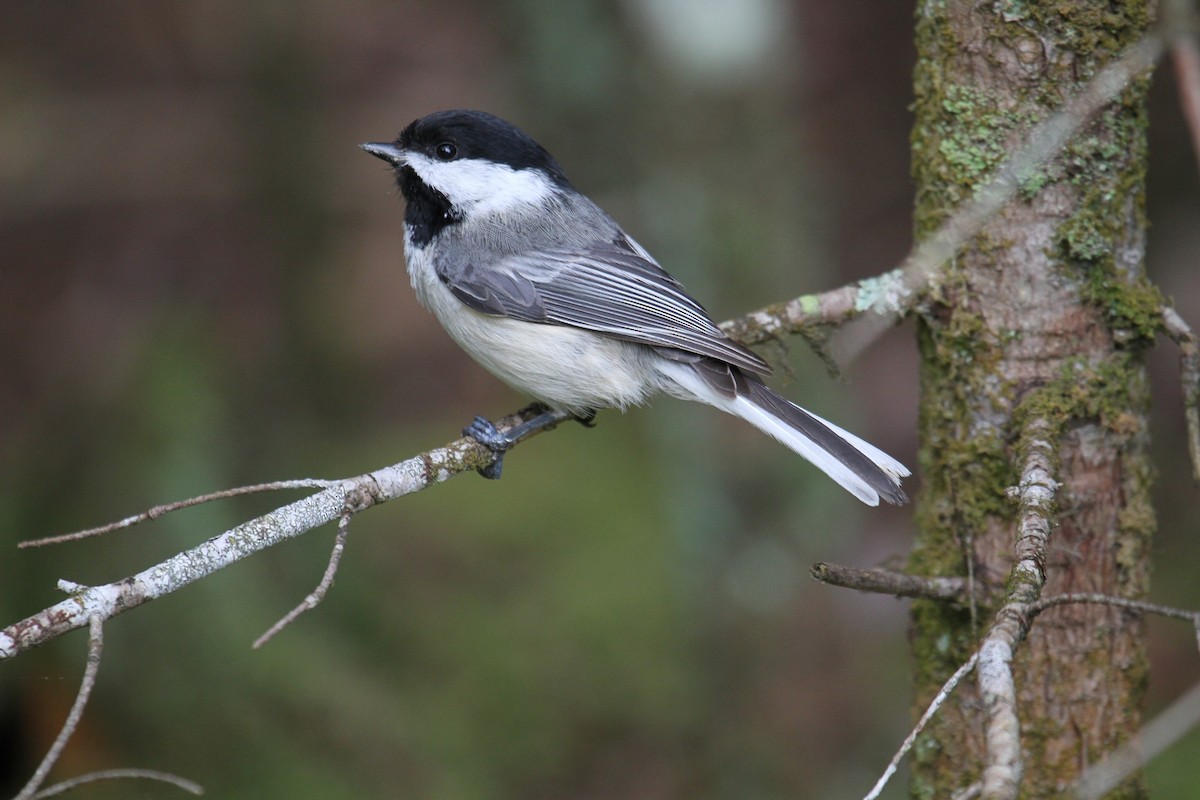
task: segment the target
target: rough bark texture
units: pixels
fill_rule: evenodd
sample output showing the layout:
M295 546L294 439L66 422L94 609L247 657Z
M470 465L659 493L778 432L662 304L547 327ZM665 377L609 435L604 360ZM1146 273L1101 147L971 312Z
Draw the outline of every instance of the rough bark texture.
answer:
M1012 564L1015 507L1004 489L1015 484L1022 423L1043 417L1059 437L1058 525L1051 535L1045 595L1085 590L1139 598L1148 587L1148 554L1155 521L1149 498L1151 470L1146 454L1148 390L1142 355L1160 326L1160 297L1143 275L1147 76L1098 114L1053 162L1023 180L1021 195L990 223L949 269L947 280L925 307L920 326L922 367L920 535L911 559L912 571L927 575L970 575L993 598L971 615L928 600L913 604L916 705L923 708L944 680L971 654L998 605ZM918 10L914 160L918 235L928 234L970 193L1026 134L1103 65L1144 32L1153 9L1145 2L945 2L923 2ZM1140 619L1106 607L1072 605L1041 616L1014 661L1025 768L1021 797L1051 797L1136 730L1147 665ZM963 686L916 748L912 796L943 799L977 779L983 766L981 710L973 687ZM1141 786L1132 780L1111 797L1142 797Z

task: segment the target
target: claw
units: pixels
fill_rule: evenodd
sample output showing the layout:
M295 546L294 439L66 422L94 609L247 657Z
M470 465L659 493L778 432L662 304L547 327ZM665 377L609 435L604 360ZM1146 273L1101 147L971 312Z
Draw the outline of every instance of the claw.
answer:
M494 454L493 464L476 469L484 478L499 479L501 475L504 453L519 441L536 432L551 429L564 420L573 418L572 414L564 411L554 410L540 403L535 403L525 410L522 415L534 414L534 416L502 433L489 419L479 416L463 429L463 435L474 439ZM590 427L596 412L592 411L576 418L583 424Z
M472 422L463 429L463 434L472 438L491 450L503 452L512 447L514 443L509 437L504 434L487 418L477 415Z
M482 476L488 479L496 480L501 477L504 454L515 442L499 431L491 421L481 416L476 416L472 422L463 429L463 435L474 439L493 453L495 460L487 466L477 468L477 472Z

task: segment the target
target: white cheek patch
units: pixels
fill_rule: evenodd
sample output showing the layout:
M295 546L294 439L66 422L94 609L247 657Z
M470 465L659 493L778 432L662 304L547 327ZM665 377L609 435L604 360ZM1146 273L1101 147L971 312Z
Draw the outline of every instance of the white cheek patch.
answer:
M539 203L553 193L554 185L542 172L532 169L514 169L507 165L476 159L465 159L448 162L437 161L419 153L407 152L404 160L427 185L443 194L453 206L476 214L503 213L522 204Z

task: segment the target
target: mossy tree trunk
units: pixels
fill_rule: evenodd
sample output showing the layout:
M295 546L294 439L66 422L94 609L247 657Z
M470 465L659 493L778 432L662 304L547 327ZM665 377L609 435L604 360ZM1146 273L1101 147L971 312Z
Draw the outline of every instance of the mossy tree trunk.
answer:
M974 650L1004 594L1013 558L1016 507L1004 491L1017 483L1022 419L1045 418L1060 435L1056 526L1051 536L1044 595L1087 591L1137 598L1146 593L1154 518L1150 503L1147 440L1148 387L1142 356L1160 326L1160 297L1143 275L1147 76L1124 89L1042 171L1025 177L1019 196L992 220L953 263L919 320L922 373L919 534L910 565L920 575L969 575L984 597L972 614L926 600L913 604L916 705L923 709L942 683ZM922 3L918 9L914 160L918 236L933 231L1043 119L1146 29L1154 7L1146 2L986 2L948 0ZM1076 605L1049 611L1038 619L1014 662L1025 769L1022 797L1054 797L1086 767L1130 737L1140 724L1138 709L1148 669L1140 619L1109 607ZM967 682L916 747L912 792L915 797L946 798L979 778L984 761L981 707L974 684ZM1132 780L1113 797L1141 797L1140 785Z

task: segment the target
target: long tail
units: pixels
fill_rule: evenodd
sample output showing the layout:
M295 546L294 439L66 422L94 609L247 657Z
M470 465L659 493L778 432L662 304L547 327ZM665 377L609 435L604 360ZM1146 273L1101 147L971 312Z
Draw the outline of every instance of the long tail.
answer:
M863 502L876 507L882 499L897 506L908 501L901 487L901 478L911 474L903 464L867 442L778 395L755 376L727 364L704 359L703 363L670 363L663 372L684 391L679 394L714 406L742 418L799 454Z

